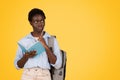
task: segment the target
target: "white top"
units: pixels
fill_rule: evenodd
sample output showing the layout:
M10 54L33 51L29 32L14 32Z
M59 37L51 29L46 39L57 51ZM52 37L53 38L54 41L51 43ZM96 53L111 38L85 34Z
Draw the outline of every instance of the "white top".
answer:
M38 56L40 57L29 58L27 62L25 64L23 68L32 68L39 67L43 69L50 69L50 64L48 61L48 58L46 52L44 51L43 53ZM57 59L55 63L56 64L51 64L51 65L57 69L61 67L62 63L62 59L60 53L60 51L57 40L56 39L55 37L54 39L54 50L53 48L54 51L53 52L55 55ZM31 35L33 34L29 33L31 34L29 34L17 42L21 44L27 49L35 43L39 41ZM23 56L25 53L24 54L19 46L18 47L18 51L17 49L16 57L14 63L16 68L19 69L20 69L17 64L18 60L20 60ZM45 39L46 43L47 45L48 43L48 38L52 36L47 33L45 33L43 37Z

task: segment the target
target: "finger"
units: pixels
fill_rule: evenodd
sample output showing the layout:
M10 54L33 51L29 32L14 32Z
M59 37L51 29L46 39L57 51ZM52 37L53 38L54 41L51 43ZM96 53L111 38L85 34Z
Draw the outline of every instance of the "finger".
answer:
M30 57L34 57L36 54L37 53L34 53L30 55L32 56Z
M28 50L26 53L25 51L25 54L29 54Z
M39 37L38 40L41 41L42 39L43 38Z
M42 31L41 34L42 37L45 33L45 31Z
M36 53L36 50L31 51L34 53Z

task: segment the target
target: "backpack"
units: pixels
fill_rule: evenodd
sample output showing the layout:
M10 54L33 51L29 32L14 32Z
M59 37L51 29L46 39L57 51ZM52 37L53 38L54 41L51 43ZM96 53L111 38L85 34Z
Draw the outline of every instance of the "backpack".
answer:
M67 62L66 52L64 50L60 50L61 52L62 61L62 65L60 69L55 69L52 65L50 70L51 76L51 80L65 80L66 68L66 60ZM50 36L52 37L48 38L48 46L50 47L51 51L52 49L54 46L53 47L54 39L55 38L57 37L54 36Z

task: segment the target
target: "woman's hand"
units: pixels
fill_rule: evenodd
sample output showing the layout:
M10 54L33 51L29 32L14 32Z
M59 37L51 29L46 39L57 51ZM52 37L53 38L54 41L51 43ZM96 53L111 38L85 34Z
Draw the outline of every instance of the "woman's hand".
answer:
M36 51L34 49L33 51L27 52L26 52L24 56L27 58L32 58L36 55Z

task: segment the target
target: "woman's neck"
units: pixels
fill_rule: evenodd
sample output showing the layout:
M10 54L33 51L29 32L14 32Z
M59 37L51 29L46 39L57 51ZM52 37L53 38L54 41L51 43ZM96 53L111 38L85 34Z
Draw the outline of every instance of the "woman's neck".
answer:
M31 32L32 36L37 37L42 36L40 35L44 35L45 31L41 32Z
M37 37L39 37L41 34L41 32L31 32L32 36Z

